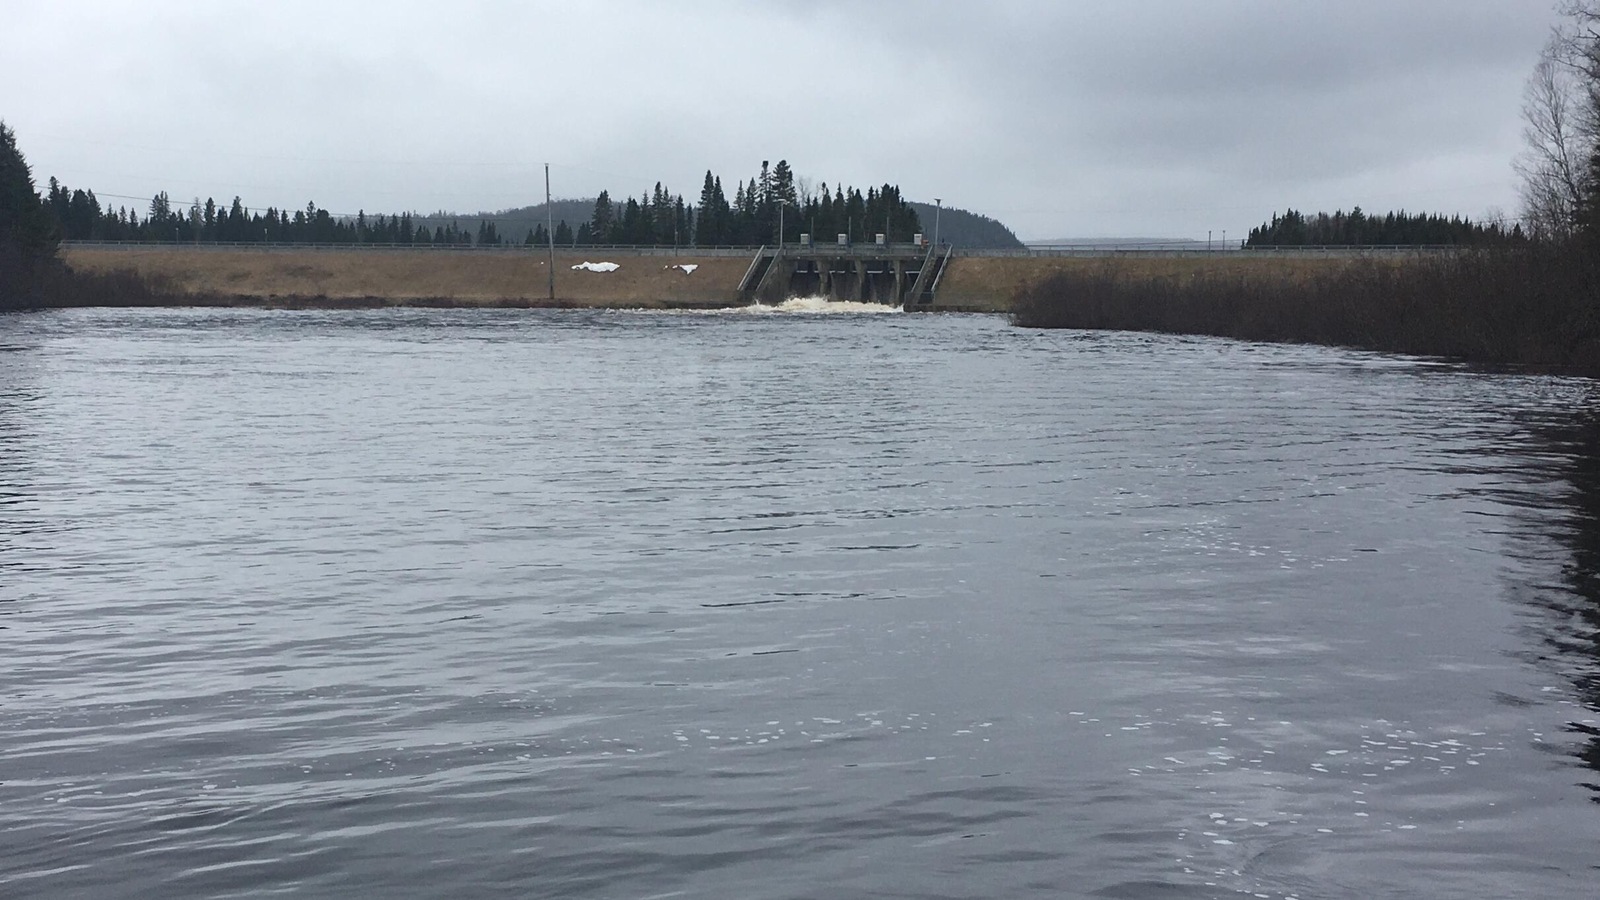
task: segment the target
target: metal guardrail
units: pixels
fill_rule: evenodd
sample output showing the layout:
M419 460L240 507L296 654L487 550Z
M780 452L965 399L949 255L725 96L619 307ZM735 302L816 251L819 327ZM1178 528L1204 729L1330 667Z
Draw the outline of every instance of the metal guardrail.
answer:
M1128 248L1088 246L1065 246L1006 249L961 248L941 243L950 258L1064 258L1153 257L1189 258L1228 257L1406 256L1463 253L1485 248L1475 245L1332 245L1249 248ZM545 254L548 248L519 245L484 246L445 244L242 242L155 242L65 241L60 244L65 249L192 250L283 252L401 252L492 254ZM927 251L911 243L842 245L790 242L778 247L733 246L695 247L691 246L571 245L556 248L564 254L605 254L636 256L744 257L767 252L847 258L914 257Z
M765 246L756 251L756 253L749 266L742 277L737 290L742 296L750 287L749 283L754 273L764 257Z
M419 252L518 255L543 255L549 252L547 246L504 245L490 246L440 244L250 242L178 242L62 241L60 246L65 249L244 251L279 252ZM756 249L739 246L694 247L614 245L557 245L557 252L565 254L610 254L640 256L746 257Z
M1467 252L1485 248L1474 245L1308 245L1250 248L1184 248L1164 247L1125 248L1112 246L1050 246L1015 249L990 249L956 248L952 254L956 257L1011 258L1098 258L1107 257L1196 258L1225 257L1242 258L1272 256L1289 257L1380 256L1433 255Z
M938 270L933 282L928 291L929 295L936 298L939 285L945 272L947 271L949 260L952 254L953 248L946 244L945 254L938 266Z

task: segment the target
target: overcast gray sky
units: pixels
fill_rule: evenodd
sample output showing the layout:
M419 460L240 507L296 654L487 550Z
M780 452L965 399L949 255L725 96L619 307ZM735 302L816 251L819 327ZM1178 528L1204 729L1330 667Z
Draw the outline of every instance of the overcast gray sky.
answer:
M9 0L0 105L41 185L52 175L119 205L166 189L175 201L242 196L247 205L371 212L500 209L543 201L543 163L550 162L556 197L639 194L661 181L693 202L709 167L730 192L765 160L787 159L802 178L862 186L896 182L910 199L945 202L997 217L1026 239L1105 236L1234 237L1281 208L1516 213L1512 157L1519 151L1521 88L1555 19L1554 0L1025 0L977 2L679 0L669 2L497 2L493 0L208 2Z

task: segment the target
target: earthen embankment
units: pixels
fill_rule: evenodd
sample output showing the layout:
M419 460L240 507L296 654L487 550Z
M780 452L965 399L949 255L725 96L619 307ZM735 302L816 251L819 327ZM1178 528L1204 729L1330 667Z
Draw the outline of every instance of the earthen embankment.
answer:
M541 250L299 248L291 246L70 245L62 249L62 257L74 270L94 274L128 272L159 286L161 294L193 303L278 306L431 306L647 308L702 308L732 306L742 302L739 289L755 250L674 251L622 248L556 252L555 299L550 299L548 254ZM1350 255L1291 256L1243 253L1196 254L1013 256L954 255L940 278L931 311L1006 312L1021 292L1059 273L1112 273L1143 281L1153 279L1179 284L1198 278L1225 276L1278 284L1294 284L1320 273L1336 272L1358 258ZM615 271L592 271L573 267L586 263L616 263Z
M561 306L628 308L710 307L731 305L738 300L738 286L750 261L745 255L643 255L604 250L555 254L555 301L549 300L549 256L540 252L490 252L257 249L246 248L73 246L62 249L62 259L75 270L92 273L131 272L161 285L165 293L209 302L226 301L241 305L330 306L421 305L493 306ZM584 263L616 263L615 272L572 268Z

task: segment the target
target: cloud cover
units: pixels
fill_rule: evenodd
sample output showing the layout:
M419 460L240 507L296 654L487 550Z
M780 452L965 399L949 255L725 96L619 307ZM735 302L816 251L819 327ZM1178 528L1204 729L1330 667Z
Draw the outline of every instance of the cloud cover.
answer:
M37 174L108 195L243 198L247 204L374 212L500 209L543 200L543 163L550 162L556 195L641 194L659 181L693 200L708 167L731 189L766 160L784 158L813 182L898 183L910 199L944 201L1000 218L1025 237L1239 235L1278 208L1428 209L1479 216L1496 208L1514 213L1521 88L1556 17L1550 0L1245 0L1113 2L738 2L731 0L584 2L187 3L19 0L4 41L7 69L26 76L0 80L0 113L14 129Z

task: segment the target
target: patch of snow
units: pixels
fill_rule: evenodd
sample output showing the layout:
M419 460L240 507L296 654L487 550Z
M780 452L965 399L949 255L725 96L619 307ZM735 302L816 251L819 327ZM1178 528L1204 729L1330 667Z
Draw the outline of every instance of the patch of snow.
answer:
M676 264L663 267L667 269L679 269L685 274L692 274L699 266L699 264Z
M584 270L594 272L609 273L617 270L621 267L613 262L605 262L593 263L587 261L572 266L572 270Z

